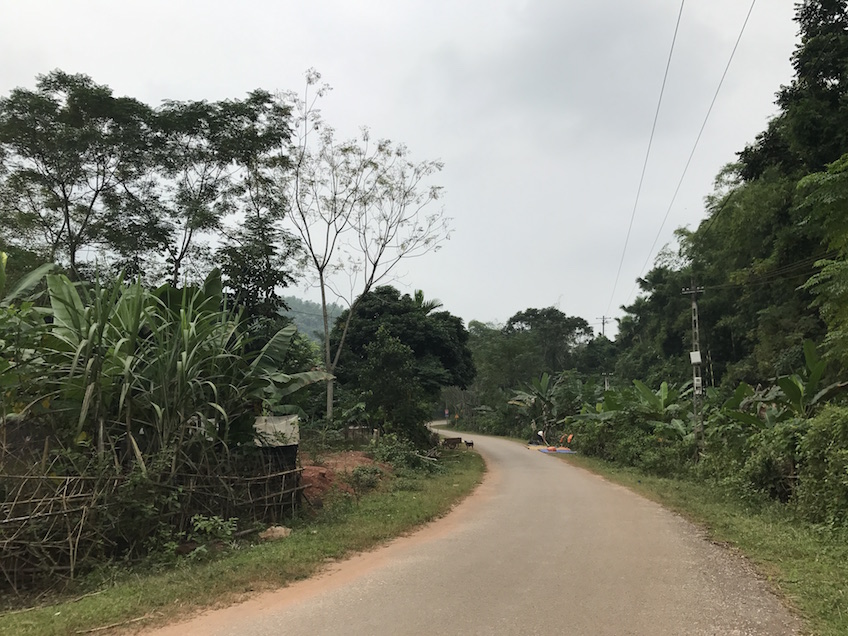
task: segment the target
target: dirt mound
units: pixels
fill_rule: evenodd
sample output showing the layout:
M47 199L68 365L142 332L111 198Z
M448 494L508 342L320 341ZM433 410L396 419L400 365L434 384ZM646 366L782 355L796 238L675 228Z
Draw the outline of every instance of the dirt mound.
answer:
M358 466L365 465L373 465L377 463L361 451L341 451L322 455L317 463L313 460L309 462L304 461L301 477L301 484L306 487L304 493L308 501L315 505L319 505L327 492L334 488L351 494L355 492L344 479L345 475L349 473Z

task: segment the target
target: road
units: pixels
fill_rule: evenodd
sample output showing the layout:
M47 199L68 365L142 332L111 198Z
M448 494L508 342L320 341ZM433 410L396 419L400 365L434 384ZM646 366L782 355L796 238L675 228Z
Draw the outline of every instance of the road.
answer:
M474 436L475 447L484 455L490 468L486 479L476 492L445 518L387 546L336 565L321 576L247 601L232 608L208 612L190 621L150 633L159 636L213 635L217 636L478 634L606 636L641 635L784 635L800 633L801 626L740 557L705 540L697 528L658 505L550 455L502 439Z

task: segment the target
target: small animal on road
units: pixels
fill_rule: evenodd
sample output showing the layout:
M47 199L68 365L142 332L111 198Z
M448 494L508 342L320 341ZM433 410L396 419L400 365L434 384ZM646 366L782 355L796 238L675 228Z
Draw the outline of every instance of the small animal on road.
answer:
M464 442L467 448L472 448L474 447L474 443L473 440L465 440Z

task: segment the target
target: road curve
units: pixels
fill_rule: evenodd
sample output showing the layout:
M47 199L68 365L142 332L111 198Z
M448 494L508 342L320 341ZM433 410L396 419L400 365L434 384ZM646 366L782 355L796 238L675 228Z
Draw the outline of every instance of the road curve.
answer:
M475 447L484 455L490 471L477 491L445 518L408 537L335 566L322 576L256 597L232 608L207 612L194 619L151 632L151 636L186 636L193 633L214 636L461 634L476 635L511 634L567 634L576 636L671 635L784 635L801 633L801 626L742 559L704 539L696 527L658 505L550 455L502 439L474 436Z

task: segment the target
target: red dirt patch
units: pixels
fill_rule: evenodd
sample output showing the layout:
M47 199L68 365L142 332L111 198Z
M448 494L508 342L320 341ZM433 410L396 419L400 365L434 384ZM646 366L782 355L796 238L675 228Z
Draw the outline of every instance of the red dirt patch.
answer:
M313 505L317 504L322 500L326 493L335 487L339 490L353 495L354 491L343 477L359 465L373 465L377 463L361 451L342 451L322 455L319 463L304 463L301 478L301 484L306 487L304 491L306 497Z

